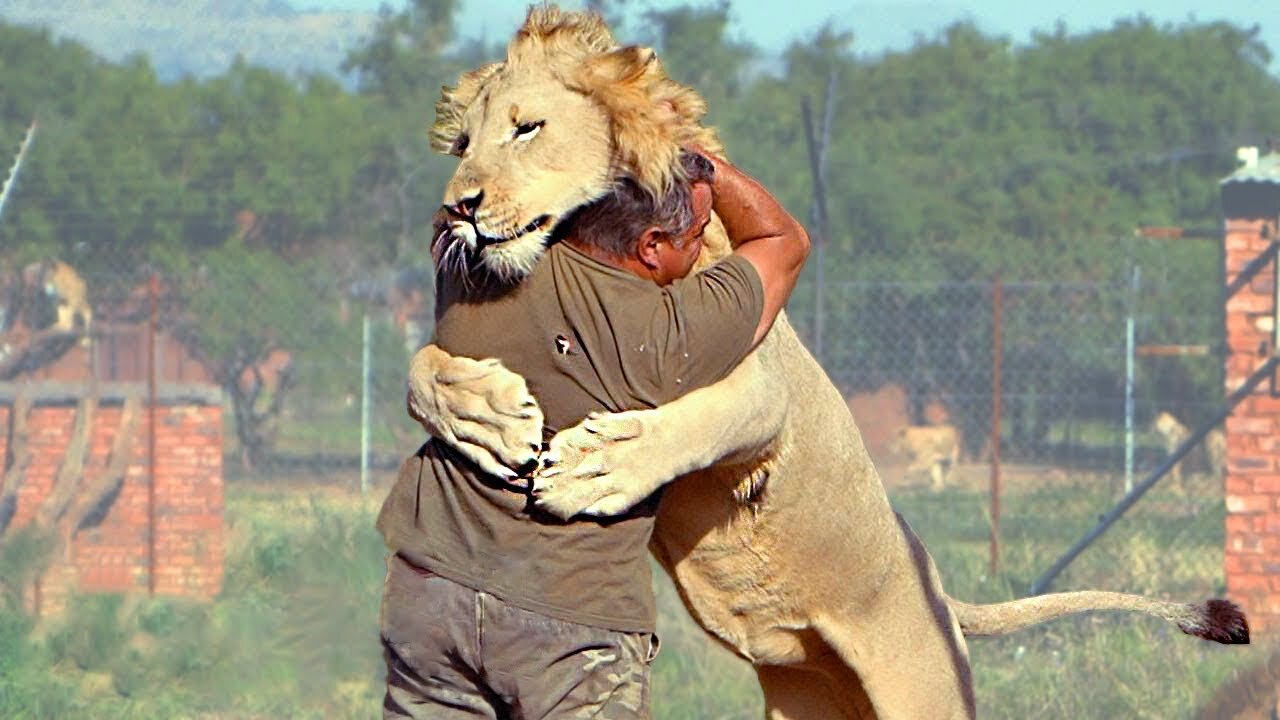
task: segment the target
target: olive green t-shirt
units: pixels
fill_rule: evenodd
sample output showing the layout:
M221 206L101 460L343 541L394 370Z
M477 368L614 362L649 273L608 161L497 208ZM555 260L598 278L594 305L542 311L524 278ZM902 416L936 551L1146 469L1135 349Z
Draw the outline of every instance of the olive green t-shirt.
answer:
M434 342L450 354L476 358L499 358L508 369L523 376L545 415L545 438L580 421L590 412L652 408L725 377L751 349L753 336L763 311L763 288L753 265L736 255L664 288L592 258L562 242L549 248L534 270L519 286L482 298L469 297L462 284L440 277ZM561 520L535 509L527 493L511 490L438 441L431 441L404 464L377 521L389 547L429 570L523 608L573 622L631 632L652 632L656 614L647 554L657 500L656 494L622 517Z

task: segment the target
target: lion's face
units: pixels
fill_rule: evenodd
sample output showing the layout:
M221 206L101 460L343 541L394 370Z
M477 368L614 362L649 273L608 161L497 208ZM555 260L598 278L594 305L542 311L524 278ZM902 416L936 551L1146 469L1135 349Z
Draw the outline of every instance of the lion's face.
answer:
M448 214L450 235L442 252L458 257L462 246L500 276L508 278L524 276L539 258L554 227L573 210L609 192L612 154L608 117L598 105L583 94L571 91L547 69L525 67L495 76L462 115L461 132L450 149L462 159L447 186L443 201Z
M679 148L693 142L714 153L721 149L714 133L698 124L706 109L703 100L691 89L668 79L651 49L617 46L598 14L562 11L552 5L533 6L525 23L508 46L506 61L486 65L460 76L457 86L443 90L431 136L434 148L460 157L458 168L446 188L433 251L438 266L466 271L479 263L504 280L518 280L533 268L558 224L578 208L610 192L614 180L626 175L654 194L665 193L680 176ZM708 237L717 252L729 251L722 231L716 223Z

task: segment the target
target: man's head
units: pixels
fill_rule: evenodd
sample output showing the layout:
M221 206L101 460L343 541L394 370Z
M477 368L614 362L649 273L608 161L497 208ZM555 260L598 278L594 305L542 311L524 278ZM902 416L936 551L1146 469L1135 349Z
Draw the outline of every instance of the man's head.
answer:
M661 196L652 195L629 177L618 179L608 194L580 209L571 220L569 236L576 245L588 247L638 275L664 285L689 274L701 251L703 233L711 218L713 166L704 156L686 152L679 158L684 179L673 182L668 192Z

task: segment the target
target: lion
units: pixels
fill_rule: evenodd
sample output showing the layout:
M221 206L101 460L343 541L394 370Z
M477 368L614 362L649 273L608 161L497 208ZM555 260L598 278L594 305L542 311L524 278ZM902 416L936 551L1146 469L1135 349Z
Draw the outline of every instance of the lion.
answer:
M28 295L41 295L39 302L34 296L27 299L34 304L44 303L51 307L53 313L42 322L37 323L33 329L55 328L61 331L80 334L82 345L89 345L93 311L88 299L87 285L81 275L64 261L52 257L25 266L22 273L23 284L28 290Z
M954 471L959 459L960 442L958 433L952 425L902 426L894 436L889 447L890 451L906 458L908 462L906 470L908 475L924 472L929 474L932 489L936 491L942 490L946 479Z
M1170 455L1190 437L1191 431L1170 412L1162 411L1152 420L1152 430L1163 439L1166 455ZM1225 434L1221 430L1215 429L1206 434L1203 440L1202 451L1205 468L1216 478L1221 479L1225 472L1226 442ZM1182 476L1184 460L1177 463L1170 469L1169 476L1185 490Z
M665 486L650 549L671 576L689 613L711 636L754 666L771 720L974 718L976 709L965 637L1005 633L1067 614L1095 609L1134 610L1164 618L1189 633L1225 642L1247 642L1247 623L1235 604L1217 599L1196 606L1104 592L1062 593L991 605L972 605L949 598L921 541L891 505L846 404L782 314L761 344L726 379L657 408L592 416L556 435L541 454L541 415L523 380L493 359L453 357L429 344L410 361L408 410L430 434L452 445L487 471L510 477L510 468L542 462L537 479L542 507L561 516L616 513ZM696 93L668 78L652 49L618 46L598 14L535 5L500 60L464 74L442 93L430 138L435 148L460 157L442 200L455 219L437 234L431 249L438 268L474 268L473 282L516 283L535 266L558 226L573 210L607 193L614 178L628 176L657 193L676 177L679 148L694 144L716 154L724 152L713 131L700 125L706 106ZM722 227L714 219L706 232L702 267L731 251Z

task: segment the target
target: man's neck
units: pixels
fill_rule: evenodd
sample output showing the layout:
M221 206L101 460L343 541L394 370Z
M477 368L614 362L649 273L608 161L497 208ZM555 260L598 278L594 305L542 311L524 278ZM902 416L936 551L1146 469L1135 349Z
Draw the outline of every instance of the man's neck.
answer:
M646 280L652 280L652 274L649 269L635 257L627 256L618 256L603 249L598 246L582 240L577 234L571 234L562 240L575 249L602 263L624 270Z

